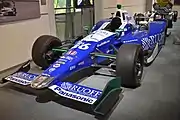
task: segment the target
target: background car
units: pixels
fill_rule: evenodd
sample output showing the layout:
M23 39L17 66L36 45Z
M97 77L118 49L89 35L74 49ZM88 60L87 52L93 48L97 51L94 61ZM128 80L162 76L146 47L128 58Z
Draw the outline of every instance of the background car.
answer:
M0 0L0 16L16 16L17 13L15 5L15 2L13 1Z

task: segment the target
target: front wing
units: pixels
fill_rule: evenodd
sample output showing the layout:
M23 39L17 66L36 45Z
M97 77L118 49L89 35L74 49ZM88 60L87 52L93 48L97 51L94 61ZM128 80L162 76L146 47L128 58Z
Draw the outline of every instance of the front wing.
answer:
M72 102L72 103L77 102L83 105L86 104L87 108L90 108L92 112L91 113L91 114L105 116L114 107L119 100L120 99L120 95L122 92L120 80L116 78L114 78L107 83L103 90L95 89L97 88L92 88L87 86L81 85L75 83L67 82L59 82L52 85L47 88L53 93L57 95L61 98L66 99ZM38 75L30 73L27 73L28 68L30 68L29 65L30 65L29 62L27 62L16 72L2 79L4 80L1 81L5 82L9 81L14 83L19 84L23 86L30 86L31 82L37 78L39 76Z

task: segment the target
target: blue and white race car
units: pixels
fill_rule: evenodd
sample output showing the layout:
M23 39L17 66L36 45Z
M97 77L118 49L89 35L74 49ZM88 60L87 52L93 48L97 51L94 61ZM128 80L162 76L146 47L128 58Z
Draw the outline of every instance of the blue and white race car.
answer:
M121 84L123 87L134 88L141 86L141 81L143 70L144 65L148 65L153 62L160 51L164 44L165 39L166 21L162 20L158 20L149 22L147 27L136 25L132 16L130 16L128 12L123 10L118 10L114 18L102 20L95 24L88 36L80 37L73 41L68 41L62 42L56 37L48 35L44 35L39 37L35 42L32 49L32 58L35 64L44 69L42 73L38 75L30 73L28 73L29 69L29 62L25 63L17 72L6 77L2 81L3 83L9 81L25 86L28 86L34 89L42 89L46 88L51 90L59 96L89 104L96 104L96 114L98 110L104 111L99 104L106 103L105 108L112 108L111 104L108 101L116 100L117 96L121 93ZM116 79L109 82L106 87L103 91L88 87L83 86L78 84L83 79L95 74L100 68L108 68L110 72L114 75ZM78 78L73 76L78 73ZM97 103L98 99L102 102ZM107 76L107 73L102 75ZM98 105L101 108L97 108Z

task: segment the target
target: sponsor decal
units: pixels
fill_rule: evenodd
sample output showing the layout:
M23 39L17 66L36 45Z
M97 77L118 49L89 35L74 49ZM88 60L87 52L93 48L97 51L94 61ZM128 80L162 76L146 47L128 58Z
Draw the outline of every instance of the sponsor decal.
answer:
M50 77L50 75L45 73L42 73L42 76Z
M61 64L65 64L66 63L60 60L58 60L57 63Z
M83 61L77 64L80 65L78 66L83 65L86 63Z
M68 56L66 56L66 59L70 61L74 60L73 59L72 57Z
M21 72L17 72L19 73L16 73L5 78L5 79L19 84L24 85L29 85L30 84L32 80L36 79L37 75L30 74Z
M76 51L73 51L69 54L74 56L78 53Z
M110 42L110 40L106 41L105 41L97 45L97 47L100 47Z
M142 45L144 49L152 48L155 47L156 43L160 43L163 42L164 36L164 32L159 34L158 34L144 38L142 40Z
M123 41L123 43L136 42L138 41L138 39L135 39L131 40Z
M56 63L55 65L54 63L52 67L54 68L58 68L62 65L60 63Z
M55 68L51 68L50 67L49 72L52 72L56 70Z
M65 56L61 56L60 58L65 59L66 57Z
M59 61L63 62L67 62L67 60L65 58L63 59L60 58Z
M45 76L41 76L39 77L34 81L37 83L43 82L44 81L48 79L50 77Z
M72 66L71 65L70 70L74 70L76 68L75 64L74 66Z
M23 85L28 85L32 82L21 78L20 78L12 76L9 76L6 78L5 79L10 81L13 82Z
M94 32L83 39L85 41L98 42L105 39L105 38L110 37L110 36L115 34L115 33L103 30L96 30L98 31L94 31Z
M64 97L78 101L89 104L93 104L98 98L102 93L103 92L92 88L90 88L83 86L72 84L68 82L64 82L59 85L61 86L54 85L50 87L48 87L59 95Z
M59 60L64 62L71 61L74 59L70 56L61 56Z
M19 72L14 74L11 76L17 77L31 81L32 80L36 78L38 76L36 75L35 75L27 73L21 72Z
M82 2L82 0L79 0L77 2L79 6Z
M61 67L62 63L64 66L65 62L64 63L65 59L63 62L62 59L60 59L56 61L52 66L53 67L48 70L51 71L51 72L55 70L57 68ZM65 56L65 58L66 58L66 57ZM66 59L66 61L67 61L67 60Z
M59 61L66 62L68 61L64 58L65 59L60 58Z
M113 49L109 49L111 50L107 50L106 53L107 53L113 52Z
M77 52L73 50L69 50L71 51L67 52L67 55L71 55L74 56L78 53Z
M147 63L149 63L153 61L156 57L158 53L158 45L159 47L158 43L157 43L153 52L151 56L147 59Z

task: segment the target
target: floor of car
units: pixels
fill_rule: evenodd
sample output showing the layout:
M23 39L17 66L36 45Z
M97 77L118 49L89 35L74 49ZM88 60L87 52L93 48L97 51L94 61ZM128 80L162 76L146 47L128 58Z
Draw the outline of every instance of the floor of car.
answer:
M180 21L174 27L173 34L167 40L167 44L160 53L157 58L151 66L145 69L143 78L143 82L142 86L138 88L133 90L129 89L125 89L124 96L122 100L117 107L108 120L180 120L180 46L176 45L172 45L174 40L178 34L178 30L180 30ZM96 120L93 116L74 110L65 107L53 102L45 103L39 103L35 101L35 97L32 95L19 92L11 88L12 84L8 84L4 86L0 85L0 120ZM88 84L96 85L101 84L98 79ZM8 70L6 73L0 74L0 77L10 74ZM39 72L37 68L33 68L35 72Z

